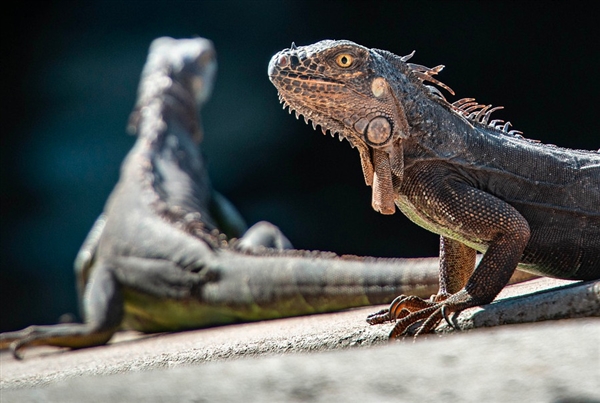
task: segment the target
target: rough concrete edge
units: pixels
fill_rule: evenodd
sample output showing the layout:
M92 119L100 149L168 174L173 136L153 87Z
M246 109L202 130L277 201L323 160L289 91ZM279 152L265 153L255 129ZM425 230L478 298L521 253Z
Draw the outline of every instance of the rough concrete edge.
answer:
M201 348L188 351L164 352L150 357L146 355L140 356L130 361L79 368L74 368L68 371L56 371L38 379L34 376L6 381L0 378L0 389L15 389L45 386L76 376L97 375L106 375L171 367L183 365L196 365L200 363L296 353L318 352L371 346L387 342L390 326L364 326L362 322L354 327L347 328L343 337L326 329L294 336L284 339L272 336L243 343L224 343L214 348ZM489 305L468 309L453 318L456 329L465 330L509 324L527 323L550 320L588 316L600 316L600 280L590 282L578 283L525 295L502 299ZM455 331L443 321L435 332L446 333Z
M387 342L389 330L385 327L357 327L349 330L348 334L341 338L324 332L294 336L284 341L277 337L269 337L244 343L225 343L215 348L203 348L175 353L162 353L150 358L144 355L130 361L117 363L113 365L91 366L84 368L72 368L66 371L62 370L47 374L42 378L31 376L7 381L0 378L0 390L20 389L46 386L75 377L92 375L97 376L112 375L122 373L167 368L178 366L195 365L203 363L279 355L294 353L310 353L372 346Z
M600 280L570 284L557 289L543 290L532 294L507 298L491 304L466 310L457 315L451 315L450 319L456 329L466 330L503 325L528 323L571 318L590 317L600 317ZM449 324L444 321L436 328L436 333L447 333L455 330Z
M599 395L593 384L593 365L588 358L590 348L597 352L598 348L590 332L582 332L582 338L572 338L578 329L591 325L597 330L599 322L576 322L562 321L558 326L549 322L536 327L531 325L499 327L480 332L469 333L471 337L457 337L439 338L436 343L395 343L389 346L378 346L366 355L366 349L325 352L317 356L309 353L244 359L239 360L239 364L227 361L212 363L206 366L179 367L171 371L152 371L148 374L130 373L120 377L73 378L64 383L46 388L11 390L6 392L11 401L76 402L84 401L105 402L117 397L117 401L271 401L296 401L297 394L288 393L329 383L332 378L337 380L333 388L320 390L325 394L299 400L330 401L334 395L339 400L342 394L347 401L449 401L447 391L457 387L461 397L454 396L456 401L536 401L596 403ZM408 395L395 395L390 399L389 388L383 388L381 394L366 386L396 384L408 381L414 386L400 390ZM532 369L550 371L543 377L528 378ZM402 364L416 361L426 363L412 368ZM195 387L206 379L205 389L199 393ZM459 372L447 374L449 364ZM538 343L549 335L553 337L546 343ZM579 350L571 354L563 353L575 348ZM586 350L578 349L578 345L587 346ZM274 381L279 387L273 391ZM137 385L139 393L132 392Z

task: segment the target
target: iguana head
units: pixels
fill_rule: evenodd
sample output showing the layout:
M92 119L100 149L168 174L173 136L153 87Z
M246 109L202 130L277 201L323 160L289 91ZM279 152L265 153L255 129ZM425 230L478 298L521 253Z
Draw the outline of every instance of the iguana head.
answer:
M203 105L211 95L217 69L216 54L213 44L210 40L204 38L184 39L175 39L168 37L160 37L151 43L148 54L148 59L142 73L142 79L146 78L151 75L159 75L163 77L168 77L175 82L179 83L183 88L190 89L199 107Z
M131 117L128 129L132 132L138 133L137 127L142 109L150 104L155 99L169 95L178 103L194 110L190 115L198 118L197 113L210 97L214 83L217 69L216 54L212 41L203 38L185 39L178 40L168 37L162 37L154 40L150 46L148 58L141 76L137 104ZM191 119L190 124L194 123L195 127L189 129L195 142L200 142L202 138L202 128L197 119Z
M278 89L281 101L293 110L311 120L322 128L349 140L353 145L362 144L380 148L392 142L393 134L400 135L393 122L394 106L386 81L382 76L376 55L366 48L349 41L339 41L325 40L309 46L296 47L295 45L276 54L271 60L269 66L269 78Z
M360 153L362 168L366 183L373 188L372 207L385 214L394 214L393 178L396 183L401 179L403 168L402 139L409 136L409 127L404 110L390 84L392 80L396 86L408 80L409 67L404 63L411 55L401 58L384 51L369 49L349 41L324 40L309 46L298 47L294 45L274 55L269 64L269 77L278 90L281 102L299 115L304 115L305 120L311 120L314 128L319 124L325 134L326 130L348 140Z

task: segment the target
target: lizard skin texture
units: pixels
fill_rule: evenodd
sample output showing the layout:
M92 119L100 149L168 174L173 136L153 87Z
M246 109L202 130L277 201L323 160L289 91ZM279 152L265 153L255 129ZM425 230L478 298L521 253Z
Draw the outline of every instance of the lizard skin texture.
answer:
M472 97L449 103L437 87L455 93L434 77L444 66L431 68L407 62L414 53L401 57L385 50L371 49L346 40L324 40L308 46L292 46L274 55L269 64L268 73L283 105L322 129L347 140L359 153L365 181L372 189L372 207L383 214L393 214L397 208L416 224L440 235L440 287L437 295L430 300L402 295L394 300L389 309L368 317L370 323L397 320L390 337L431 332L448 313L491 302L507 283L516 267L534 274L573 280L592 280L600 278L600 153L596 151L571 150L527 139L501 120L490 120L491 113L500 108L477 103ZM483 258L476 267L476 252L484 253Z

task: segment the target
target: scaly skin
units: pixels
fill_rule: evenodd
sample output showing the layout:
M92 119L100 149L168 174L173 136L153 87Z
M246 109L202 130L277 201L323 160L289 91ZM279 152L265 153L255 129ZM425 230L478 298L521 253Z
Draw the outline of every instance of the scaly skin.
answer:
M406 62L413 56L399 57L387 51L367 48L349 41L326 40L308 46L288 48L274 55L269 64L269 78L278 90L281 102L306 120L347 140L358 149L366 184L372 187L372 207L383 214L393 214L397 207L415 223L440 235L440 289L435 299L426 300L413 296L399 296L388 311L369 317L371 323L398 319L391 336L412 333L416 326L416 334L432 331L444 315L470 307L491 302L507 283L516 267L536 274L568 279L591 280L600 278L600 152L564 149L525 139L516 131L509 131L510 124L495 120L490 122L490 113L499 108L478 104L468 97L449 104L438 89L425 83L432 83L453 93L449 88L433 78L444 66L430 68ZM475 269L476 251L485 254Z
M137 141L123 163L119 181L108 200L103 213L92 228L76 259L75 267L84 323L34 326L0 335L0 348L11 347L15 355L25 346L42 345L82 348L106 343L119 328L127 328L147 332L172 331L330 311L371 304L388 303L400 292L426 296L433 294L437 287L437 259L378 259L336 255L332 253L289 250L291 244L272 223L257 223L239 239L231 239L244 233L245 224L233 206L212 189L198 145L202 138L202 129L197 113L210 95L216 69L215 53L211 42L201 38L177 41L170 38L161 38L152 43L140 83L138 100L130 122L130 129L138 135Z

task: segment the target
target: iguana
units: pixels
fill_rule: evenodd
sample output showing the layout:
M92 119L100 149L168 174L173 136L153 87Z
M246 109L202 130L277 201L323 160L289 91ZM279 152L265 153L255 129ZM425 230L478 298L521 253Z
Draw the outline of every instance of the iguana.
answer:
M358 149L365 181L372 189L372 208L383 214L393 214L397 208L416 224L440 235L440 285L438 295L428 300L415 296L398 296L388 309L369 316L369 324L397 320L390 337L431 332L448 313L491 302L507 283L516 267L535 274L566 279L591 280L600 278L600 152L567 149L527 139L501 120L490 120L491 113L501 108L477 103L472 97L449 103L437 87L454 92L434 77L444 66L431 68L407 62L414 53L401 57L387 51L367 48L347 40L324 40L311 45L285 49L273 56L268 67L269 78L277 89L283 105L322 129L349 141L350 145ZM476 267L476 251L485 254ZM600 316L600 305L594 313Z
M128 127L137 134L137 140L122 164L119 180L76 258L75 269L84 322L31 327L0 335L0 348L11 347L16 357L22 347L38 345L48 345L78 348L105 344L119 328L151 332L172 331L330 311L377 303L389 303L397 293L406 292L424 296L434 293L437 287L437 259L379 259L336 255L332 253L289 250L291 242L273 225L262 221L246 231L243 219L224 197L213 191L199 146L204 133L197 113L210 96L216 70L215 51L211 42L202 38L178 40L160 37L151 44L139 86L138 99Z

